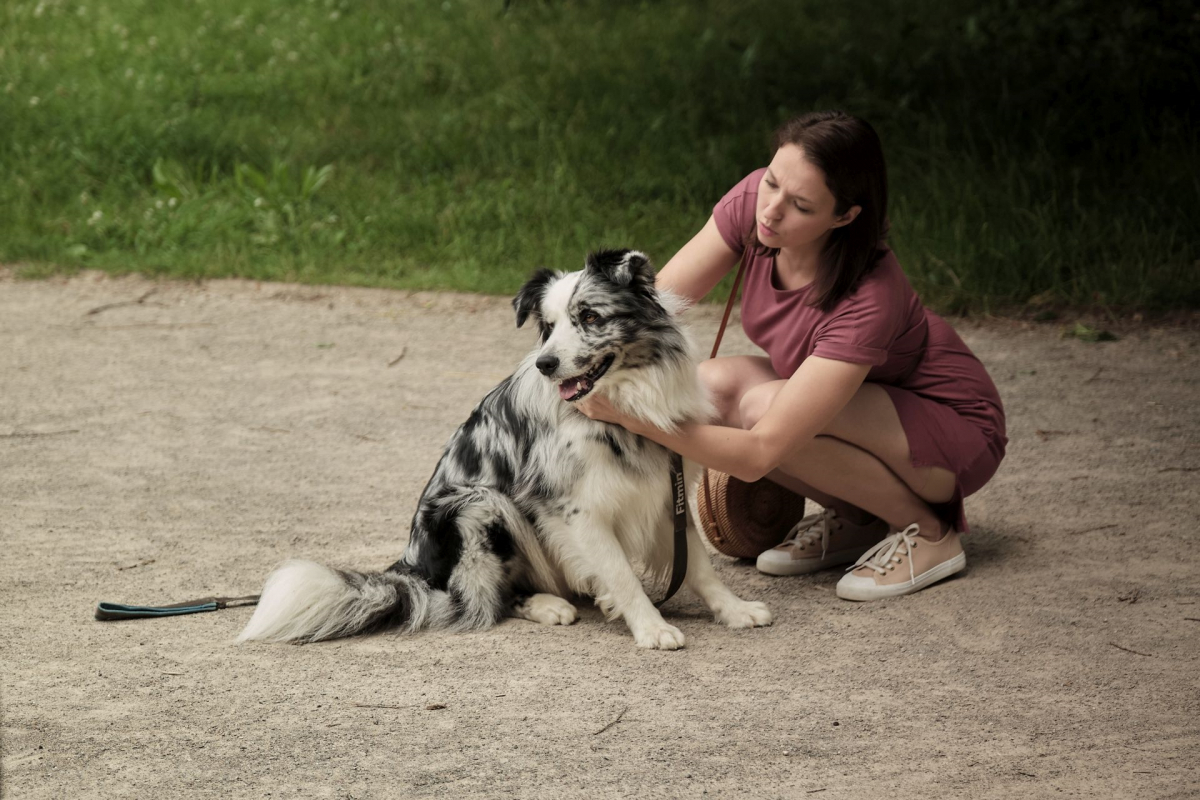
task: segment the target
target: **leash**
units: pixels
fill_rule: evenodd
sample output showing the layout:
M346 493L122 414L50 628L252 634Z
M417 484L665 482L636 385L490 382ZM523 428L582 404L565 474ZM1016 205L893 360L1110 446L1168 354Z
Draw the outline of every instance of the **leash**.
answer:
M218 597L204 598L157 606L144 606L105 602L98 603L93 616L100 621L113 621L183 615L221 610L226 608L257 605L260 595L239 597ZM654 605L660 607L673 597L682 585L687 572L686 507L686 491L682 458L678 453L671 452L670 475L673 491L674 549L671 579L665 596Z
M125 619L151 619L157 616L178 616L182 614L196 614L241 606L253 606L258 603L259 595L248 595L244 597L203 597L199 600L186 600L180 603L169 603L164 606L128 606L124 603L98 603L96 607L96 619L106 622ZM674 597L688 574L688 499L683 472L683 457L676 452L671 452L671 482L674 516L674 555L671 565L671 582L664 597L653 605L658 607ZM727 320L730 313L727 307L724 314ZM725 324L722 320L721 329L725 330ZM737 291L737 281L732 287ZM708 480L707 470L703 480ZM739 270L738 278L743 276Z
M665 596L654 605L659 608L675 595L683 583L687 569L687 546L686 531L687 525L686 502L686 493L682 458L678 453L671 452L670 476L673 488L674 532L674 551L671 580Z
M232 598L225 597L205 598L158 606L142 606L103 602L98 603L95 612L95 619L102 621L113 621L130 619L163 617L213 611L231 607L257 605L260 595Z
M682 457L676 453L672 453L670 472L674 493L674 556L671 580L665 597L654 605L660 607L673 597L683 583L687 567L686 516L686 501ZM739 288L745 267L744 258L739 266L709 359L715 358L725 331ZM712 492L709 483L708 469L704 469L703 474L705 489L705 497L710 519L716 520L711 503Z

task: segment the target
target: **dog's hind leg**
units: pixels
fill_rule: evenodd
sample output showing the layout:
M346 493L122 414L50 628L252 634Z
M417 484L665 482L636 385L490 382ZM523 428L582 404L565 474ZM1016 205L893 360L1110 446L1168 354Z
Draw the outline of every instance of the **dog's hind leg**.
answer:
M435 589L448 593L452 614L446 625L456 629L476 629L489 627L508 613L514 578L529 571L521 542L529 536L523 529L526 525L509 498L487 487L463 487L445 491L423 503L416 516L410 542L400 561L388 569L419 575Z
M721 582L711 564L709 556L694 525L689 524L687 532L688 548L688 564L685 585L705 602L718 622L732 628L742 628L766 626L772 624L772 616L765 604L755 601L745 601L739 598Z
M549 625L569 625L577 621L577 610L572 604L563 598L556 595L545 593L520 595L515 598L512 609L513 616L539 623Z

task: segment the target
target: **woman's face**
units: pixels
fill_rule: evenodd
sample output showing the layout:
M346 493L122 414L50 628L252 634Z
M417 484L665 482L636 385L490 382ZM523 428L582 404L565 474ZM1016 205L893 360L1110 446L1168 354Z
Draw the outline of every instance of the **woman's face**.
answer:
M803 247L819 242L833 229L852 222L862 208L853 206L840 216L835 213L836 200L826 185L824 173L807 159L799 146L789 144L779 148L760 182L756 209L757 233L762 244L772 248L792 248Z

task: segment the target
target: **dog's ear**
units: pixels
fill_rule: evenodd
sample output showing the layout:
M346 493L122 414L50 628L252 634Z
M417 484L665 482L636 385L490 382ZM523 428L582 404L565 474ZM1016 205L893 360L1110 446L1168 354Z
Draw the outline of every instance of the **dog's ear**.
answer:
M548 268L541 268L536 271L521 288L511 303L516 313L516 324L517 328L521 328L531 313L540 317L540 308L547 286L555 277L555 273Z
M648 257L642 252L634 250L600 250L588 255L585 268L621 288L631 287L640 290L648 290L654 286L655 272Z

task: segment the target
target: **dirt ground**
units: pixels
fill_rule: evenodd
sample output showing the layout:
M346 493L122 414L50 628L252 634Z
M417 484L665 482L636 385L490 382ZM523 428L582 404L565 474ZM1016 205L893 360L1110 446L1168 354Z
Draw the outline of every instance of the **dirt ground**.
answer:
M451 431L534 342L532 330L516 331L506 299L240 282L171 283L93 275L25 283L0 272L0 572L4 796L24 798L367 797L809 797L1179 798L1200 796L1200 539L1196 534L1200 471L1200 331L1144 326L1103 344L1061 338L1058 326L1006 321L954 323L998 383L1009 414L1009 455L992 483L968 500L967 573L911 597L859 606L834 597L835 571L802 578L767 578L746 562L716 558L721 575L742 597L766 601L777 619L773 628L732 631L713 624L698 600L684 591L664 611L689 639L681 652L636 649L627 630L584 605L579 623L563 629L510 620L487 632L373 636L300 647L231 644L251 610L103 624L91 618L96 601L156 603L257 592L270 567L287 556L379 569L401 553L415 502ZM719 310L692 311L697 339L711 342ZM754 352L736 330L723 352Z

